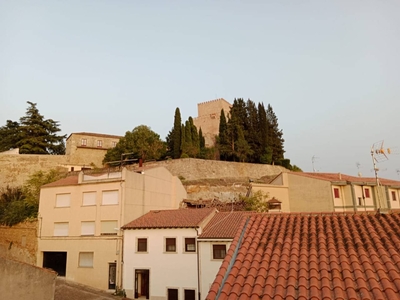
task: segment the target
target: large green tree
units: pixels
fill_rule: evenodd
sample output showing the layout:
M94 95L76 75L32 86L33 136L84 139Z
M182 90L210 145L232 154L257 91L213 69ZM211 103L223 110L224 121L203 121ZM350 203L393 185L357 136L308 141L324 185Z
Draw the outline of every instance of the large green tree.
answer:
M114 148L108 150L103 161L105 163L115 161L119 161L129 156L123 156L123 154L131 154L130 157L135 159L150 160L158 160L164 155L166 151L166 147L165 143L161 140L159 135L153 131L147 125L141 125L136 127L131 131L127 131L124 137L123 136Z
M36 103L28 102L29 106L26 111L26 115L20 118L20 122L19 123L8 120L6 125L0 128L0 150L4 151L13 148L19 148L19 152L22 154L65 154L65 147L64 140L67 135L56 135L60 131L59 122L49 119L45 119L43 115L40 114Z
M18 122L7 120L7 122L5 126L0 127L0 152L7 151L11 149L16 148L19 140L19 132L20 126Z

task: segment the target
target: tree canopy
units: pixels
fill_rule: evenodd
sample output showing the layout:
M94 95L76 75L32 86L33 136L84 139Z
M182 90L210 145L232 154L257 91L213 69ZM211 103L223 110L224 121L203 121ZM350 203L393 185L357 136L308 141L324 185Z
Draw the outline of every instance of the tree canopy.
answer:
M235 99L229 113L229 118L227 122L225 115L222 110L220 119L219 134L217 138L217 146L221 160L273 164L282 164L284 159L284 146L283 131L279 128L278 119L269 103L266 111L263 103L256 104L249 99L246 103L242 98ZM284 161L287 165L289 161Z
M158 160L164 155L166 151L166 147L165 143L161 140L159 135L150 129L150 127L143 125L135 127L132 131L127 131L124 137L121 138L114 148L108 150L103 161L105 163L114 161L118 161L129 158L133 159L152 160ZM123 158L123 153L125 155Z
M43 115L40 114L36 103L28 102L29 106L26 111L26 115L20 118L20 123L8 119L6 125L0 127L0 151L6 151L18 147L21 154L55 154L53 155L65 154L65 145L64 140L67 135L56 135L60 131L59 122L52 119L45 119Z

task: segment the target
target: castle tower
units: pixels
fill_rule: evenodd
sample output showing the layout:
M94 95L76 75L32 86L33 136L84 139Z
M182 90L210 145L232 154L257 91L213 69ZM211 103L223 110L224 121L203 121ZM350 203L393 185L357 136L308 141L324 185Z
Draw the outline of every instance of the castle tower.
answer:
M206 147L211 147L215 145L216 141L215 136L219 134L219 124L221 112L222 108L224 110L226 118L228 119L228 115L231 107L232 106L229 102L222 98L219 99L198 103L198 117L193 119L194 124L199 131L201 127L203 135L205 139L205 143Z

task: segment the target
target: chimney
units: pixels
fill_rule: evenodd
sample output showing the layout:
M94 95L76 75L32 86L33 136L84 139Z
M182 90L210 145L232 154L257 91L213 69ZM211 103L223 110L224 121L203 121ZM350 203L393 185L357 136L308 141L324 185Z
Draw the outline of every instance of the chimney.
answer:
M343 180L342 179L341 173L338 173L339 177L339 180Z

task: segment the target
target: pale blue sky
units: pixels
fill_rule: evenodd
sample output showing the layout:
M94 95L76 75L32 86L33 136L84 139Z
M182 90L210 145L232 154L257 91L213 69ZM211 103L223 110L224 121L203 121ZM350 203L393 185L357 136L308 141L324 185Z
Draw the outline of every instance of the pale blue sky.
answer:
M398 117L400 110L400 0L372 1L367 0L303 1L204 1L88 1L0 1L0 126L4 125L7 119L18 121L27 108L26 101L36 102L42 115L59 121L64 134L83 131L122 135L140 124L148 125L164 139L173 124L175 107L179 107L184 120L197 116L197 103L222 97L231 102L238 97L271 104L279 120L279 124L284 133L286 157L305 171L312 171L312 157L315 156L315 169L321 172L339 172L357 176L357 161L364 176L373 176L370 148L374 142L385 139L385 144L400 152L400 123ZM400 179L400 155L390 155L390 160L379 164L381 177Z

